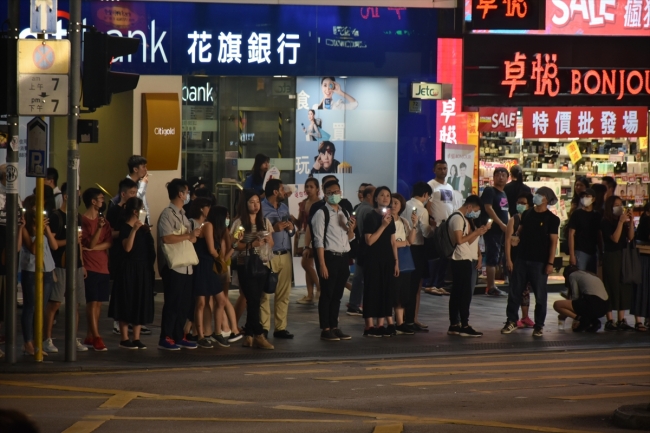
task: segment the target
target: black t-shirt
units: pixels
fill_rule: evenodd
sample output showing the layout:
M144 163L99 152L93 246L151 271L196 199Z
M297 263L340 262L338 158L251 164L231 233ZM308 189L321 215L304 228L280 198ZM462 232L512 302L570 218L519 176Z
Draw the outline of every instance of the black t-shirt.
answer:
M109 223L112 228L116 228L121 226L122 213L124 209L124 207L117 204L110 207L106 213L106 219Z
M519 257L524 260L544 263L548 263L551 243L550 236L558 234L560 219L548 210L541 212L536 212L533 208L522 213L521 224L520 242L518 250Z
M509 210L508 199L504 191L500 191L493 187L486 187L481 197L481 200L484 205L491 205L498 218L505 224L508 224L509 214ZM489 232L493 234L502 233L501 229L497 224L493 224Z
M598 234L600 230L600 226L601 218L600 214L594 211L589 212L583 209L578 209L573 212L568 223L568 227L575 230L574 239L574 247L575 251L581 251L592 255L597 252L597 248Z
M627 244L628 223L624 224L618 243L614 243L611 239L611 237L614 233L618 225L618 220L611 222L603 218L600 224L600 228L602 232L603 241L604 247L604 252L613 252L622 250L626 248Z
M515 181L511 181L504 187L504 191L507 197L509 209L509 214L511 217L517 214L516 206L519 195L523 193L531 193L531 189L526 185L523 182L521 183Z
M639 222L636 233L635 238L637 241L646 242L650 242L650 217L644 212L641 216Z
M127 254L124 250L123 245L123 241L129 237L133 227L125 222L122 222L120 227L118 239L113 243L118 245L122 252L121 253L122 257L130 262L137 261L144 261L152 265L156 257L153 239L148 226L143 226L137 230L131 250Z
M66 213L58 209L49 214L49 221L50 229L54 234L56 240L66 240ZM56 268L64 268L63 259L66 249L65 245L55 250L51 251ZM78 268L82 266L81 261L81 251L77 255L77 266ZM81 217L82 216L78 215L78 223L80 226ZM76 226L74 230L77 230Z
M392 222L385 228L377 241L371 245L364 246L364 259L366 264L373 263L394 263L394 257L391 242L391 235L396 233L396 227L394 221L390 221ZM379 229L382 223L382 215L373 210L372 212L368 213L364 219L363 226L363 236L365 240L365 234L373 234Z

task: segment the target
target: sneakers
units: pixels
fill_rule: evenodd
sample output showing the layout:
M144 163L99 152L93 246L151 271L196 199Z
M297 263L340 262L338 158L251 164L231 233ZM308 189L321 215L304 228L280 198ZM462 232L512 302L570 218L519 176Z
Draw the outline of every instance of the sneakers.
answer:
M513 332L513 331L517 329L517 324L514 322L508 321L504 324L506 325L501 329L501 333L504 334L509 334Z
M49 353L58 353L58 348L54 346L54 345L51 338L49 338L43 341L43 351Z
M198 339L198 335L195 336L190 333L186 334L184 339L190 342L197 342L199 338Z
M121 333L117 324L119 322L114 322L114 324L113 328L112 333L116 335L120 335Z
M635 329L632 326L628 325L625 318L616 323L617 330L622 331L627 331Z
M517 328L533 328L534 326L534 322L528 317L524 318L526 319L522 319L517 322Z
M141 327L140 334L143 335L151 335L152 333L152 331L148 328L146 326L142 325ZM132 332L132 325L130 325L128 326L129 332Z
M174 340L169 337L165 337L167 338L159 340L158 348L162 350L175 351L180 351L180 346L176 344Z
M89 348L92 348L93 346L93 337L86 337L84 340L83 345Z
M604 330L610 332L619 330L616 324L614 324L613 320L607 320L605 325Z
M139 340L133 340L132 343L136 348L140 350L144 350L148 347Z
M234 334L236 333L231 333L227 340L229 343L233 343L238 341L242 339L243 338L243 334L242 333Z
M288 331L289 330L282 330L276 331L273 333L273 337L275 338L284 339L293 339L294 337L295 336Z
M198 339L197 343L195 344L199 347L206 349L211 349L214 347L211 342L211 341L206 338L200 338L202 339Z
M341 340L351 340L352 337L349 335L343 333L340 329L336 328L332 330L332 333Z
M459 334L462 337L482 337L484 333L474 330L471 326L467 326L465 327L461 327Z
M360 308L356 307L348 307L346 314L350 316L361 316L363 315L363 311Z
M461 330L461 328L460 324L456 324L454 325L450 325L447 332L447 335L459 335Z
M504 296L508 295L503 291L495 287L492 287L486 290L486 295L490 296L501 297L499 296Z
M586 329L586 332L596 333L602 326L601 321L598 319L594 319L589 327L589 328Z
M119 346L120 349L135 350L136 350L139 348L133 344L134 343L129 340L122 340L124 341L120 341Z
M321 333L320 339L326 341L340 341L340 337L339 337L331 330L323 330Z
M253 338L252 348L256 348L270 350L274 350L274 346L268 342L268 340L262 335L258 335Z
M383 333L379 333L382 332L377 329L379 328L372 327L364 329L363 337L370 337L375 338L382 337Z
M388 324L384 333L384 337L392 337L397 335L396 330L396 326L393 324Z
M398 325L396 327L396 333L399 335L414 335L415 331L409 326L407 324L403 323L404 324Z
M539 327L535 326L533 331L532 336L536 338L539 338L543 336L543 331L541 327Z
M87 347L84 345L82 343L80 338L76 338L76 351L79 352L84 352L88 351L88 347Z
M185 349L192 350L197 348L197 343L193 342L194 341L189 341L185 338L183 338L183 339L177 342L176 341L176 345L183 349Z
M96 351L101 352L106 351L108 350L101 337L97 337L93 339L93 349Z
M215 337L213 333L214 342L220 346L223 347L230 347L229 340L227 339L222 335L216 335Z
M310 305L314 303L313 299L306 296L304 296L304 297L298 300L297 303L297 304L306 305Z

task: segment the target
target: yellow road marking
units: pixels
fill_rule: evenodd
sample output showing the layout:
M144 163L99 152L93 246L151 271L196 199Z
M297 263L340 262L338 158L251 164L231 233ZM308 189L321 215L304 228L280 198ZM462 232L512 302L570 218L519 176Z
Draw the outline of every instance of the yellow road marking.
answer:
M194 417L147 417L125 416L88 416L87 419L97 420L103 422L111 420L149 421L176 421L185 422L189 421L200 422L230 422L253 423L351 423L354 421L348 420L334 420L302 419L291 419L253 418L249 417L245 418L228 418L210 417L206 418Z
M455 384L486 383L512 382L517 381L526 381L555 379L573 379L596 378L621 377L634 376L650 376L650 372L619 372L617 373L594 374L576 375L565 375L543 376L530 377L494 378L464 379L435 382L416 382L398 383L394 385L415 387L418 386L435 386Z
M261 375L289 374L305 374L318 373L331 372L331 369L316 369L312 370L287 370L265 371L254 371L246 372L246 374Z
M336 415L346 415L371 418L379 420L398 421L415 424L446 424L487 427L502 428L552 433L592 433L582 430L571 430L558 428L538 426L512 424L490 421L466 420L426 417L420 417L401 415L387 414L339 409L312 408L296 406L282 405L272 408L283 410L301 411L305 412Z
M392 424L378 425L374 428L373 433L403 433L404 428L402 423L396 423Z
M134 399L138 397L138 393L134 392L122 392L112 396L102 404L99 408L102 409L119 409L123 408Z
M628 392L616 393L600 394L596 394L576 396L568 396L548 397L553 399L570 400L586 400L599 399L612 398L627 397L646 396L650 396L650 391L632 391Z
M452 364L430 364L408 365L389 366L367 367L366 370L383 370L406 369L448 368L471 367L506 366L531 365L531 360L524 360L522 361L483 362L474 363ZM565 363L589 363L609 361L628 360L650 359L650 355L638 355L636 356L619 356L596 358L584 358L541 360L535 360L533 364L553 364L562 365Z
M0 399L105 399L105 397L99 396L58 396L28 395L0 395Z
M416 373L383 374L375 375L344 376L334 377L319 377L313 378L314 380L341 381L355 380L386 379L416 377L426 377L452 375L473 374L477 375L499 373L520 373L525 374L533 372L537 372L558 371L558 367L547 367L545 368L538 368L517 370L509 369L502 369L479 371L467 370L447 371L427 373L420 372ZM561 367L561 371L581 370L579 371L595 369L601 370L612 369L620 369L620 365L597 365L595 366L583 366ZM626 365L626 369L633 368L649 368L649 363Z
M88 421L79 421L74 424L61 433L90 433L99 428L106 421L102 420L90 420Z

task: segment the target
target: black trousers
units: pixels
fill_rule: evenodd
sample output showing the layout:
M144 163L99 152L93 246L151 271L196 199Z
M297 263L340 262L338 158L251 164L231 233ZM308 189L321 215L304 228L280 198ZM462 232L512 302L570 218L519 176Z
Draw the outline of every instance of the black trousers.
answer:
M184 338L183 331L187 316L187 312L192 301L192 281L193 275L189 274L182 274L174 271L165 266L162 272L162 277L164 289L164 303L162 312L161 331L160 340L169 337L175 341L179 341Z
M413 324L415 320L415 313L417 305L417 296L424 273L428 266L428 262L425 247L424 245L411 245L410 247L415 266L415 270L411 272L408 299L408 303L404 306L405 310L404 317L404 323Z
M473 291L473 286L472 282L473 274L472 269L473 265L473 261L469 260L450 260L452 273L453 277L452 288L449 301L449 318L451 326L457 324L459 319L462 326L468 326L469 312Z
M246 336L260 335L263 333L263 329L260 318L260 313L261 299L266 282L266 278L262 277L253 277L249 275L243 265L238 265L236 269L238 274L240 288L246 300L247 306L246 327Z
M324 254L325 263L328 271L328 279L323 279L318 269L321 292L318 304L319 320L321 329L332 329L338 327L338 321L341 299L343 295L346 283L350 274L349 267L349 259L348 254L338 255L325 251Z

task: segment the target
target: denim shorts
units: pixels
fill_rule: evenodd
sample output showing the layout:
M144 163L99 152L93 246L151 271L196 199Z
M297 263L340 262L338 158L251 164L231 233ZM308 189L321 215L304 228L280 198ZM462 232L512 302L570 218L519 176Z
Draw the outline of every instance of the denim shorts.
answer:
M499 230L498 232L487 232L483 237L485 245L485 258L487 266L497 266L500 262L501 252L501 248L504 236L503 237L503 232Z

